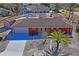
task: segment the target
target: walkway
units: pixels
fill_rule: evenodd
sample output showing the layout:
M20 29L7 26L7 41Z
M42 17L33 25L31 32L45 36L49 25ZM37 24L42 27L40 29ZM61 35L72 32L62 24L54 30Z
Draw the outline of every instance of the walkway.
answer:
M26 42L25 40L14 40L16 41L12 40L14 41L10 41L5 51L0 54L0 56L22 56L25 46Z

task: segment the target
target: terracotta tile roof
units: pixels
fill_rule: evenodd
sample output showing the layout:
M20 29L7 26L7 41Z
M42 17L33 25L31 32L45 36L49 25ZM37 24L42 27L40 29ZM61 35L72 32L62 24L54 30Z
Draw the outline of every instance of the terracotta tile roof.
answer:
M4 26L4 22L10 20L14 20L20 17L18 16L12 16L14 17L9 16L8 17L0 18L0 26Z

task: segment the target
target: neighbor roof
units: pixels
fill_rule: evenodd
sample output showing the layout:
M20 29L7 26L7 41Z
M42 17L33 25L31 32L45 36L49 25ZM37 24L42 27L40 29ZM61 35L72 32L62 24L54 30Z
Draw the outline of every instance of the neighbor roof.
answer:
M38 11L36 12L45 11L49 11L49 8L45 6L41 5L29 5L31 6L27 6L27 9L32 12Z
M17 16L9 16L7 17L0 18L0 26L4 26L4 22L7 21L14 20L21 17Z

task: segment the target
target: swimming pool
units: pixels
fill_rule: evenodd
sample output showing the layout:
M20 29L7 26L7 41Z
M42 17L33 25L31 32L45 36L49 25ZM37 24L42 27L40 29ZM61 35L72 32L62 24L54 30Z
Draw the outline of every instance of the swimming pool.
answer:
M24 27L22 28L23 27L19 28L14 28L15 32L16 33L10 32L6 37L6 39L9 40L30 40L37 39L35 40L40 39L44 38L44 37L43 33L39 33L35 35L29 35L28 29Z

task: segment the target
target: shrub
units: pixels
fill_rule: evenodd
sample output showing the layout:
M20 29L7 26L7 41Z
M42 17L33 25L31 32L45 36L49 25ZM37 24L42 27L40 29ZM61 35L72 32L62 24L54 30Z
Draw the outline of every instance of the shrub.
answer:
M69 12L62 12L61 14L64 16L68 16L69 14Z

